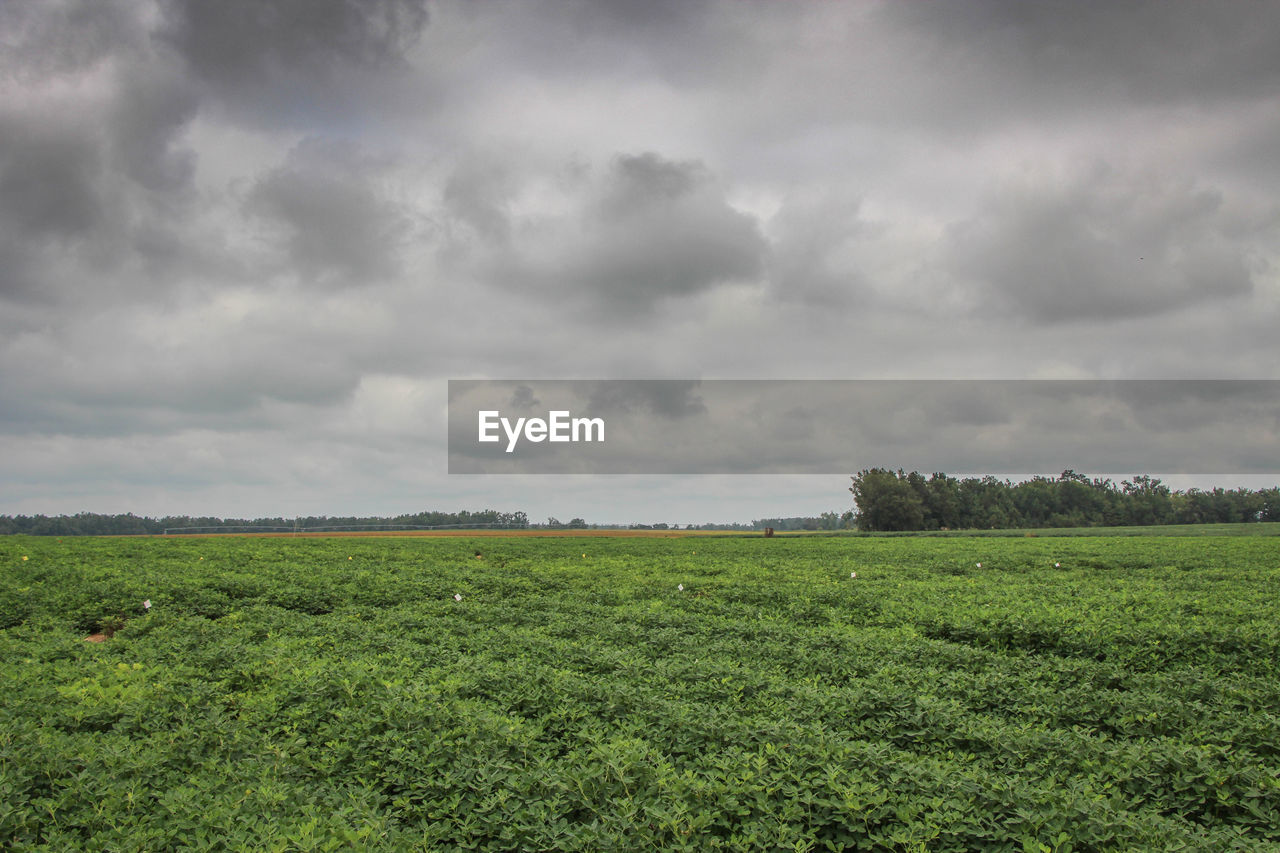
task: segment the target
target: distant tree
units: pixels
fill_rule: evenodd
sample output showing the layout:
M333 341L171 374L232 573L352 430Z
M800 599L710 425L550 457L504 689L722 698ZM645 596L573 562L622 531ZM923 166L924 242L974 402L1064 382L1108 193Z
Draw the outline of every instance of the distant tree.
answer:
M1170 489L1159 480L1146 475L1136 475L1132 481L1126 480L1122 482L1123 494L1130 499L1126 502L1127 512L1127 523L1133 525L1149 525L1171 523L1173 516L1173 508Z
M934 472L927 482L925 502L927 516L933 520L938 528L947 529L956 529L967 526L962 517L963 503L958 480L943 473Z
M1259 521L1270 522L1280 521L1280 488L1273 488L1258 492L1261 499L1261 504L1258 517Z
M857 524L860 530L901 531L924 529L924 503L916 489L901 470L897 473L882 468L864 469L853 477L850 489L858 509Z
M1021 526L1030 527L1045 527L1051 518L1058 514L1058 491L1056 482L1043 477L1035 477L1032 479L1018 484L1012 488L1012 501L1019 518Z

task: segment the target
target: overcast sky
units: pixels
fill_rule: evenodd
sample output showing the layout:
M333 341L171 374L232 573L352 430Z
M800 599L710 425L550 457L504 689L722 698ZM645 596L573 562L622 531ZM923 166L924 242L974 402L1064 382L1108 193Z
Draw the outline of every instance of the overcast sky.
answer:
M728 521L849 509L848 470L821 477L653 477L451 476L446 473L447 379L1280 378L1280 4L1261 2L684 2L680 0L457 0L27 0L0 3L0 513L118 512L289 517L490 508L596 521ZM913 468L912 459L866 459L864 464Z

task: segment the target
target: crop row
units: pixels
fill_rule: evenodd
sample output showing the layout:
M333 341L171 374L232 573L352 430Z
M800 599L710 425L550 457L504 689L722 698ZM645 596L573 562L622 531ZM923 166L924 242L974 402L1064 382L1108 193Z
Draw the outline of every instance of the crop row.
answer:
M10 687L0 707L0 840L12 849L606 849L1265 850L1280 846L1280 686L1277 670L1280 544L1244 537L1231 539L909 540L618 539L492 540L0 540L1 668ZM106 630L110 640L86 644L85 633Z

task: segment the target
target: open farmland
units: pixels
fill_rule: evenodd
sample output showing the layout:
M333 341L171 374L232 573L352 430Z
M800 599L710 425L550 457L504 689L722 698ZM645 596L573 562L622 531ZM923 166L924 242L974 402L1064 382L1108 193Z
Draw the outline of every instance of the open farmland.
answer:
M327 849L626 850L1278 850L1280 842L1280 537L865 538L407 537L376 538L0 539L0 847L15 850L323 850Z

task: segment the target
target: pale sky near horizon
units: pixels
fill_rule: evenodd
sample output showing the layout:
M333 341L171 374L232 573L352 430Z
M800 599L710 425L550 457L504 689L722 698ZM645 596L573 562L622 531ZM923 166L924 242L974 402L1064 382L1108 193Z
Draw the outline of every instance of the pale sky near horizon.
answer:
M1280 4L1248 2L831 2L555 0L35 0L0 4L0 514L119 512L232 516L365 515L486 508L602 523L742 521L849 509L849 470L825 476L448 476L445 457L447 379L1280 378ZM865 465L913 468L912 459L865 459ZM1223 479L1220 485L1276 485L1264 477Z

